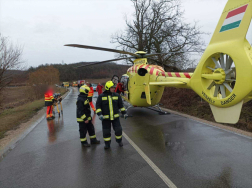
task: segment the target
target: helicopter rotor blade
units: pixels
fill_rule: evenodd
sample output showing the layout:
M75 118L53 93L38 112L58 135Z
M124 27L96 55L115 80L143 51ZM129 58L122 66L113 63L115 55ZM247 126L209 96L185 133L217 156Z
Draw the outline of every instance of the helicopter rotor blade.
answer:
M165 52L163 53L159 53L151 54L147 54L142 57L146 58L156 56L164 54L174 54L185 53L183 52Z
M84 63L86 64L75 67L76 68L84 67L89 66L100 64L104 63L108 63L109 62L122 60L127 59L134 58L136 57L126 57L122 58L112 59L109 60L97 62L86 62Z
M75 47L80 48L90 49L104 51L113 52L122 54L126 54L136 57L140 58L141 57L140 55L129 52L124 51L120 50L106 48L91 46L84 45L74 44L67 44L63 46Z

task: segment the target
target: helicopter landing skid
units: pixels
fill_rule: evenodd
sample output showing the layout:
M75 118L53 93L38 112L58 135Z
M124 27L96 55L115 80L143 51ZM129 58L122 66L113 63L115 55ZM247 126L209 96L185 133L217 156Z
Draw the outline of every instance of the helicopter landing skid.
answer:
M170 113L165 111L161 109L159 104L156 105L152 107L148 107L146 108L154 111L159 112L159 115L169 115Z

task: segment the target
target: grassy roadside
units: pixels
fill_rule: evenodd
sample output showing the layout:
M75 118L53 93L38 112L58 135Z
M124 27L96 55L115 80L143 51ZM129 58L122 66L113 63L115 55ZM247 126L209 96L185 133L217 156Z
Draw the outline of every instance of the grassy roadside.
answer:
M12 130L18 128L18 125L27 121L35 115L38 111L44 107L44 99L40 99L15 108L6 110L2 113L0 115L0 120L1 118L0 125L0 139L4 137L4 135L7 131Z
M0 115L0 139L4 137L6 132L10 130L14 130L18 128L20 124L26 122L34 116L38 111L44 107L44 99L39 99L41 100L37 100L30 102L29 102L20 106L9 109L4 110ZM63 88L60 88L60 93L63 95L67 91Z

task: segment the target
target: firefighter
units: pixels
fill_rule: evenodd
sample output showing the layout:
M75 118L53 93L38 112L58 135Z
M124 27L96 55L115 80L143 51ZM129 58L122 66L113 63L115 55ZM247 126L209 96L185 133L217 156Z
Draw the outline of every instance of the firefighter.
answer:
M94 90L92 86L88 81L86 84L90 89L89 93L88 94L88 98L90 102L89 103L93 111L96 112L96 110L92 102L92 99L94 94Z
M83 146L86 147L90 147L90 145L87 141L86 134L88 131L89 135L91 144L99 144L100 142L96 137L95 132L94 125L93 127L91 113L88 96L90 89L87 85L85 85L79 88L81 89L79 90L80 94L78 95L77 104L76 102L77 108L77 121L79 124L80 140Z
M47 106L47 110L46 115L47 120L51 120L55 118L53 115L53 105L54 101L53 92L53 87L52 86L48 87L48 88L44 95L45 97L45 106Z
M123 146L122 137L122 129L119 118L119 110L120 110L124 117L126 119L128 115L126 113L121 96L117 93L113 92L115 91L115 86L113 82L112 81L108 81L105 86L105 91L100 95L98 97L96 104L96 112L102 122L103 133L103 137L105 142L105 146L104 149L108 149L110 148L111 138L111 123L115 132L116 141L119 145L121 147Z
M103 85L102 87L101 83L99 83L96 90L98 93L98 97L101 93L102 94Z

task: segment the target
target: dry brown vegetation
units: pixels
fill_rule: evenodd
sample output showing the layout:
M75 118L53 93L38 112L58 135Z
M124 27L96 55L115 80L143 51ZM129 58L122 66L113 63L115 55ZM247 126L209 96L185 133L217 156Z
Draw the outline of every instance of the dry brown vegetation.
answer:
M200 98L196 93L191 90L186 89L166 88L162 98L161 102L164 106L165 107L172 110L177 111L190 115L214 122L214 118L211 111L209 104ZM225 124L228 126L236 127L237 128L248 131L252 132L252 101L249 102L244 104L242 110L241 116L239 121L238 123L234 125L230 124Z
M27 87L23 86L25 87L15 87L5 88L2 93L3 95L1 104L0 109L0 113L4 110L13 108L19 106L28 102L30 102L29 98L27 97L27 93L29 89L29 87Z
M58 83L59 83L59 70L55 68L52 66L45 66L47 67L42 67L33 72L32 71L29 75L29 84L32 85L52 85Z

